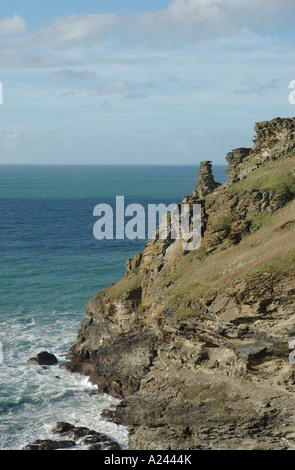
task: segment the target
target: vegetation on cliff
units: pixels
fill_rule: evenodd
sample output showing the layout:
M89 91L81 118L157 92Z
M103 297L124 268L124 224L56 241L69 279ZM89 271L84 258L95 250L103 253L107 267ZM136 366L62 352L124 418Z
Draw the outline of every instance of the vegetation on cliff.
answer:
M70 370L89 374L100 390L122 398L115 418L129 427L130 449L289 449L295 447L295 430L293 420L295 369L289 361L288 342L295 332L295 120L277 118L272 121L255 124L256 136L252 149L235 149L228 154L228 182L222 185L216 184L210 174L211 165L203 163L196 190L184 202L202 204L202 244L197 251L183 252L181 240L148 240L144 251L127 262L126 274L122 280L97 295L87 306L87 314L78 333L77 340L71 351L71 361L67 366Z

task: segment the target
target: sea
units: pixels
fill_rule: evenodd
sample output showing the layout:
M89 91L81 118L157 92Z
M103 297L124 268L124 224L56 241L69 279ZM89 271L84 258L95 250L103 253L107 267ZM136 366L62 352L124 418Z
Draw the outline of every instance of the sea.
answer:
M67 360L67 353L76 340L76 334L85 315L87 302L109 285L121 279L125 272L126 260L133 257L135 253L143 251L147 239L96 239L93 232L95 220L94 209L97 205L107 204L115 210L116 196L124 196L125 206L135 203L147 208L148 204L167 204L180 203L185 195L190 195L195 188L199 164L166 166L156 165L92 165L0 165L0 450L19 450L38 439L56 438L51 431L57 421L65 421L77 426L85 426L107 435L118 442L123 449L128 449L128 433L125 427L107 421L100 416L104 409L114 410L119 400L102 393L83 376L65 371L58 367ZM26 361L42 351L48 351L57 357L58 365L47 367L28 365ZM214 179L222 183L226 181L225 165L213 165Z

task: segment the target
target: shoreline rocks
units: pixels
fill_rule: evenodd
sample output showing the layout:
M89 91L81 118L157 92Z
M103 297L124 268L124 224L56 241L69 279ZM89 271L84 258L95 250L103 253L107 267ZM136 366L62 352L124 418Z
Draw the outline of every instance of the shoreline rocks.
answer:
M73 447L77 444L73 441L56 441L48 439L43 439L45 440L37 440L33 442L35 443L29 444L22 449L24 450L51 450L66 449L72 447Z
M87 450L99 450L104 451L113 450L121 450L120 446L117 442L106 435L83 426L75 426L66 422L57 422L51 432L60 436L69 438L66 440L39 439L30 444L26 445L22 450L47 450L70 449L74 447L78 448L87 446Z
M27 364L31 365L48 366L54 365L58 363L58 360L55 355L50 353L46 351L42 351L35 356L37 357L30 358L27 362Z

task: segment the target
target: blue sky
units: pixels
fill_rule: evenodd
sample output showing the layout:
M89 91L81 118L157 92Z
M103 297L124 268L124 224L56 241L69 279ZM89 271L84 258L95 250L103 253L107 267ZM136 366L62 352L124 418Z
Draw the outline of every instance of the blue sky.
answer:
M3 103L0 107L0 163L23 164L156 164L184 163L196 164L205 159L224 165L227 152L237 147L252 146L254 122L276 118L295 116L294 107L289 101L289 82L295 79L295 5L293 0L147 0L87 0L82 1L0 0L0 80L3 84Z

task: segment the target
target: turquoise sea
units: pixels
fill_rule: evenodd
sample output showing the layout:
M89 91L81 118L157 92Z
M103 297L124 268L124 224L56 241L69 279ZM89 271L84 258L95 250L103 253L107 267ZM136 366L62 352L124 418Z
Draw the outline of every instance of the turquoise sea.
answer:
M167 205L181 202L184 195L190 195L196 186L198 166L18 166L0 165L0 450L18 450L37 439L48 438L52 427L58 421L67 421L75 425L86 426L106 434L117 440L126 449L128 445L128 437L125 427L109 423L100 417L101 411L106 408L113 409L118 401L108 396L99 394L96 387L92 386L85 377L63 371L56 366L45 368L27 365L26 361L45 349L56 355L60 363L64 362L66 353L75 341L77 331L85 313L85 304L97 293L124 275L126 260L144 248L146 240L96 240L93 235L94 216L93 209L97 204L106 203L114 207L116 196L125 196L125 204L135 203L143 205L163 203ZM225 166L213 166L214 178L221 183L226 182Z

